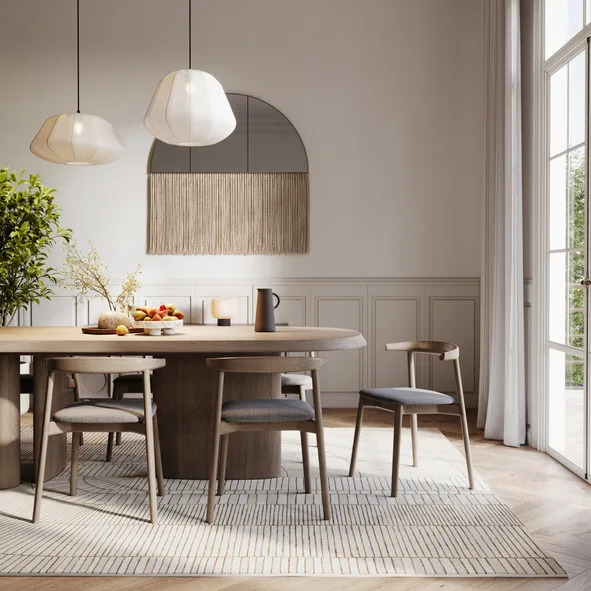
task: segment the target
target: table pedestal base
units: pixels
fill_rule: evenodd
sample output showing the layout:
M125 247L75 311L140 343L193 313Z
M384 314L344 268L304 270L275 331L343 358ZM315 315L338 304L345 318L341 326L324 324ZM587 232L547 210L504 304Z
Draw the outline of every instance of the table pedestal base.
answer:
M0 354L0 489L14 488L21 483L20 472L20 381L19 356L12 354Z
M158 416L164 476L168 478L185 479L207 479L208 475L217 382L217 373L205 365L206 358L220 356L219 354L183 354L165 355L167 363L165 367L154 372L152 382L155 400L158 406ZM279 477L281 473L281 432L276 432L233 433L229 439L227 479L258 479ZM276 374L259 375L255 374L225 374L225 399L247 399L280 397L280 376Z

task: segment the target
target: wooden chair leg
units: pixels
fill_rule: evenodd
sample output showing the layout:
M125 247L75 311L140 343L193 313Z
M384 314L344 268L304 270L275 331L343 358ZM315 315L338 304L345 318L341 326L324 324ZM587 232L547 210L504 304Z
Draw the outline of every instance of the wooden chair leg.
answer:
M411 427L412 447L413 467L418 467L418 418L416 414L411 414Z
M36 523L39 521L43 489L46 460L47 455L48 439L47 430L44 424L41 446L40 456L37 475L34 506L32 523Z
M217 477L220 443L220 427L217 422L214 428L214 435L210 461L210 468L208 492L207 512L206 517L206 522L211 524L214 518L215 500L215 490Z
M304 478L305 493L310 495L311 491L310 464L309 456L308 433L304 431L300 432L302 454Z
M221 418L223 398L225 375L223 371L218 371L218 379L216 399L216 410L213 425L212 441L209 472L208 494L206 516L206 522L211 524L214 518L215 504L215 490L219 458L221 430Z
M306 388L303 384L301 387L300 385L300 395L299 393L300 400L305 402L306 400Z
M113 389L113 400L121 400L123 397L120 387L114 384ZM121 440L122 436L121 432L117 432L115 436L115 445L118 446L121 444ZM109 378L110 380L110 375Z
M111 462L112 461L113 451L114 433L110 432L108 434L108 439L106 456L106 460L107 462Z
M40 517L41 504L43 491L44 479L47 455L49 431L49 425L51 417L51 411L53 395L53 391L54 375L50 373L48 379L46 398L45 402L44 415L42 430L40 452L37 474L34 506L32 522L37 523Z
M71 467L70 484L70 496L75 496L77 492L78 473L79 455L79 449L80 445L81 433L79 432L73 432L72 435Z
M146 425L145 441L146 445L147 468L148 474L148 489L150 509L150 520L152 524L157 524L157 489L155 463L154 442L153 432L150 426L152 423L147 420Z
M165 487L163 475L163 471L161 453L160 444L158 422L156 414L153 419L154 439L155 465L156 469L156 474L158 490L158 496L162 497L165 496Z
M326 463L326 455L323 429L322 425L317 425L316 435L317 441L319 464L320 479L322 496L323 512L323 520L331 520L331 511L330 502L328 481Z
M80 400L80 396L79 379L77 374L72 374L73 379L74 383L74 391L73 389L74 397L74 402L78 402ZM83 433L80 433L79 444L80 446L84 445L84 440Z
M150 374L148 370L144 370L143 375L144 393L143 397L144 407L144 417L146 453L148 478L148 487L150 510L150 520L152 524L157 524L157 488L155 458L154 423L155 416L152 415L152 400L150 384Z
M469 436L469 431L466 414L464 397L459 358L455 358L453 362L456 381L458 399L460 419L463 438L464 448L468 474L469 484L470 489L474 489L474 483Z
M399 472L400 455L402 428L402 420L403 414L401 405L394 409L394 422L393 445L392 472L391 493L391 497L397 497Z
M470 443L469 432L465 411L460 414L460 418L462 433L465 455L466 460L469 483L469 487L471 490L474 489L474 480L472 463Z
M357 415L355 429L352 452L351 456L350 467L348 476L353 477L355 472L356 462L357 457L359 440L363 417L364 409L364 401L362 396L360 395Z
M221 436L221 445L219 462L218 489L217 495L220 496L224 493L227 459L227 455L229 439L229 434L225 434Z

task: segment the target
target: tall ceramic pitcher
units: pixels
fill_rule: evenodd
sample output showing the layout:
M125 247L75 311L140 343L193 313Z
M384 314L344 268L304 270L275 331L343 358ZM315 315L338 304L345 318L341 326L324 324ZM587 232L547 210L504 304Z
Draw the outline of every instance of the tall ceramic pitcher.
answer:
M272 292L272 288L258 288L255 324L255 332L276 332L275 322L274 311L280 303L280 298L276 293ZM277 298L277 302L274 306L273 297Z

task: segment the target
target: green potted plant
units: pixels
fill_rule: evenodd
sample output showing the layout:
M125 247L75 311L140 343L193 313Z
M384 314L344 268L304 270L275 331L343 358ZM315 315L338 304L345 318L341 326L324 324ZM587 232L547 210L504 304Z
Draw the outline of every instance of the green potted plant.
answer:
M43 185L38 175L26 175L24 171L17 173L13 170L0 167L0 326L9 325L20 308L28 309L32 302L39 303L41 299L49 299L53 292L50 285L56 283L57 278L55 269L46 265L49 252L57 239L69 242L71 238L71 230L60 226L59 222L61 211L54 201L55 190Z

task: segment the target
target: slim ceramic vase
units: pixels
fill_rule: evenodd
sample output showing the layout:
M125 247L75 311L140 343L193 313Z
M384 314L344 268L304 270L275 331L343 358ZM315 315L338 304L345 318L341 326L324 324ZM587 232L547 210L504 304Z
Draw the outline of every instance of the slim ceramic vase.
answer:
M280 302L279 296L273 292L271 288L258 288L255 324L255 332L275 332L276 328L275 323L274 311L278 306ZM273 297L277 298L277 302L274 306Z

